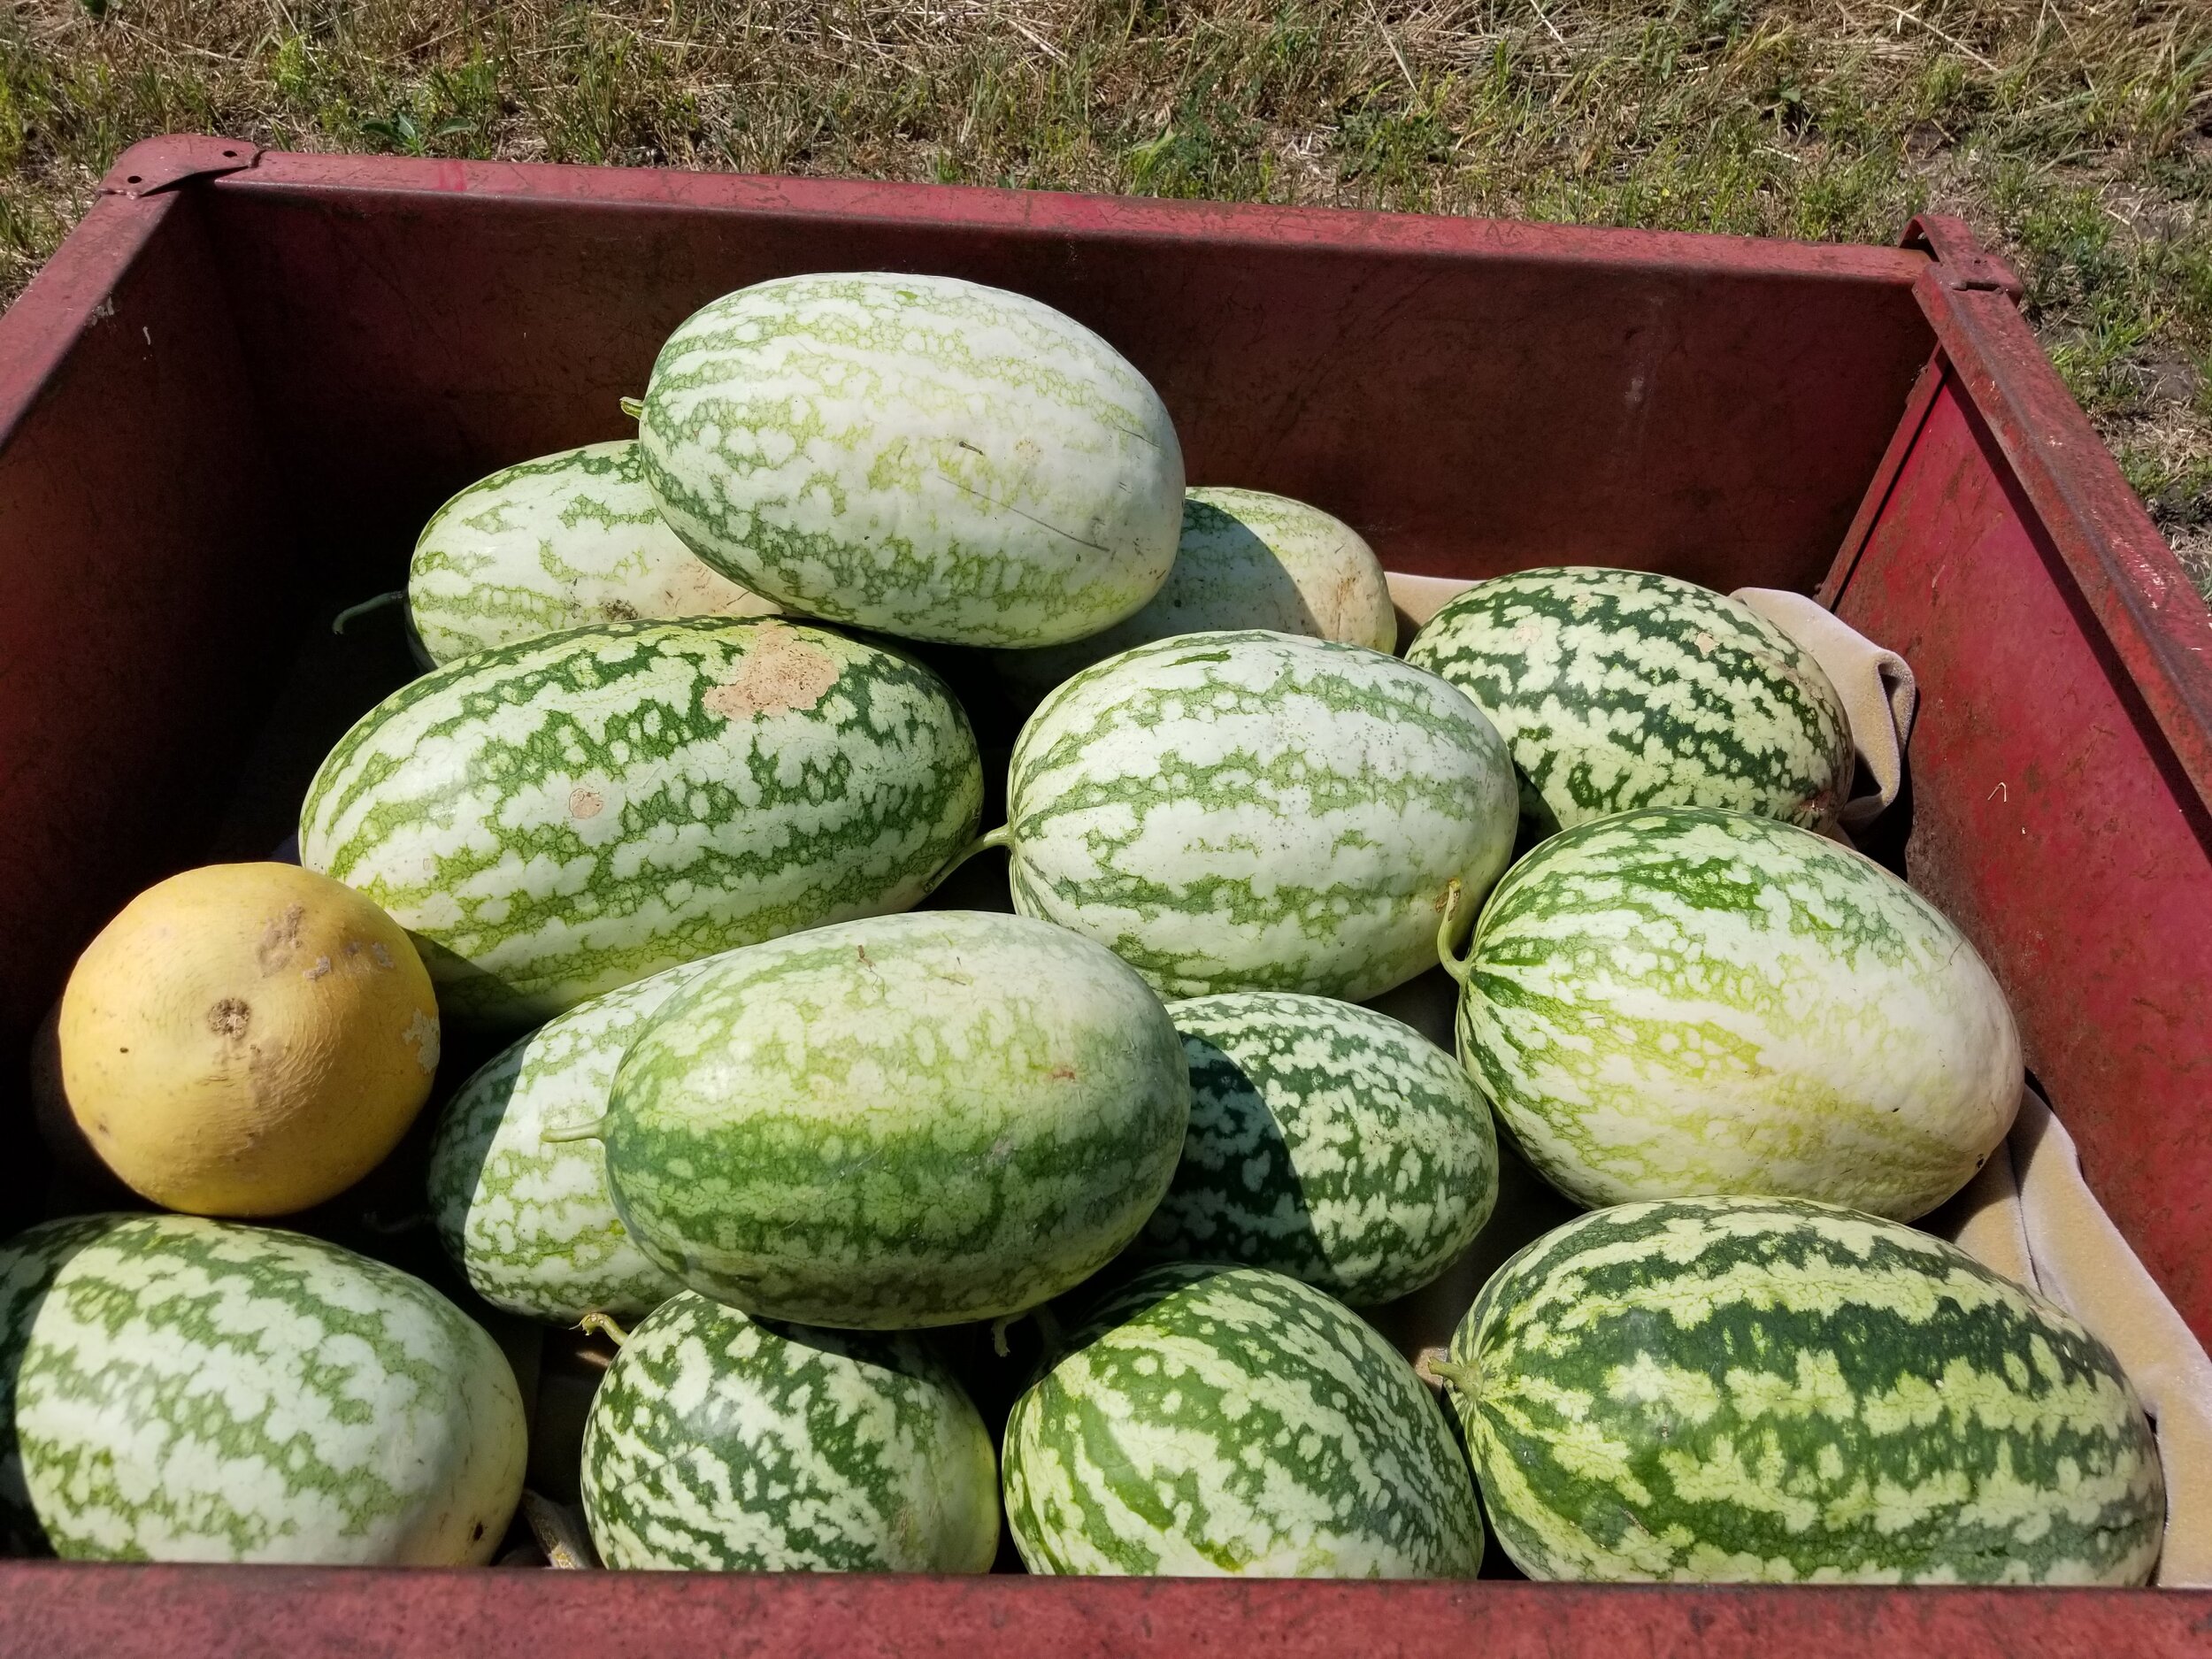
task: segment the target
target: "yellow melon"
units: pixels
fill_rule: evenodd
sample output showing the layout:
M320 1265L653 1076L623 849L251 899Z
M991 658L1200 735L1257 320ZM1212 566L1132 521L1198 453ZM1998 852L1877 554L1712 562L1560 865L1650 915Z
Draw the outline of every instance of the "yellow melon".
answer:
M218 864L188 871L147 889L113 919L80 958L63 995L58 1018L59 1081L70 1112L91 1146L121 1180L151 1202L188 1213L242 1217L286 1214L328 1199L369 1172L400 1140L426 1099L439 1057L440 1025L429 978L403 929L373 902L337 881L286 864Z

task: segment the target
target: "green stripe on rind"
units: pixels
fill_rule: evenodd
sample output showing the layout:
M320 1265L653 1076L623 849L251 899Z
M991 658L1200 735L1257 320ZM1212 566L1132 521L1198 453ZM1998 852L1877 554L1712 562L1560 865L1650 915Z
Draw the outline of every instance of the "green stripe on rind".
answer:
M1568 1195L1586 1205L1729 1192L1773 1193L1818 1199L1906 1220L1924 1213L1962 1187L2009 1131L2024 1075L2017 1031L2001 990L1962 934L1902 882L1856 852L1805 831L1749 815L1671 808L1594 821L1541 843L1502 880L1478 923L1458 1020L1459 1051L1528 1162Z
M526 1024L665 968L797 929L912 905L946 860L974 833L982 795L980 762L966 718L938 677L903 657L816 627L771 620L696 619L585 627L462 660L401 688L357 723L317 772L302 813L302 862L363 891L418 936L445 1017L482 1025Z
M1747 811L1819 829L1831 824L1852 786L1854 754L1845 712L1832 685L1809 653L1750 608L1696 584L1650 572L1574 566L1530 571L1479 583L1453 599L1424 626L1406 652L1407 660L1439 673L1471 695L1505 735L1522 780L1523 814L1540 833L1642 806L1701 806Z
M1009 785L1012 898L1017 910L1082 932L1110 947L1167 997L1264 988L1363 1000L1435 965L1437 918L1452 878L1479 895L1495 880L1509 856L1515 811L1511 766L1499 736L1469 700L1434 676L1363 648L1258 631L1195 634L1139 647L1077 675L1049 695L1023 728L1013 754Z
M1579 1217L1534 1242L1497 1271L1458 1330L1451 1358L1472 1380L1452 1385L1494 1526L1513 1561L1537 1578L2141 1584L2158 1558L2164 1514L2163 1477L2148 1423L2111 1352L2067 1315L1942 1240L1867 1216L1793 1200L1710 1199L1624 1206Z
M916 1339L769 1325L687 1291L664 1304L632 1332L595 1396L585 1432L581 1485L587 1519L600 1557L611 1568L706 1571L987 1572L995 1555L999 1519L994 1445L974 1406L941 1363Z
M1061 646L1000 654L996 664L1014 685L1039 694L1082 669L1143 642L1194 632L1255 628L1343 641L1388 653L1395 649L1396 618L1385 573L1372 549L1355 530L1329 513L1286 497L1251 490L1202 487L1186 491L1177 557L1164 586L1141 611L1099 634Z
M1430 1281L1473 1240L1497 1200L1498 1155L1488 1109L1457 1062L1409 1026L1370 1009L1323 998L1270 993L1235 993L1170 1004L1191 1071L1192 1121L1173 1187L1151 1217L1138 1248L1154 1259L1236 1262L1282 1271L1358 1306L1405 1295Z
M427 1190L442 1244L478 1294L510 1312L569 1325L595 1310L626 1317L648 1313L681 1288L680 1281L651 1262L630 1240L606 1191L603 1148L595 1140L545 1141L542 1134L586 1125L604 1115L620 1059L654 1011L703 968L693 963L580 1004L502 1052L467 1080L445 1106L431 1150Z
M1440 1409L1403 1359L1372 1329L1315 1287L1264 1269L1171 1264L1144 1272L1094 1313L1058 1362L1016 1402L1006 1432L1002 1474L1010 1529L1032 1573L1340 1578L1472 1577L1480 1561L1483 1532L1468 1467Z
M804 612L912 638L981 646L1033 647L1082 637L1133 613L1161 587L1174 558L1183 486L1181 450L1164 404L1141 374L1100 337L1051 308L1019 296L949 278L860 273L780 278L723 297L686 320L662 348L644 401L639 442L667 521L702 557L742 584Z
M458 1564L490 1559L521 1491L526 1431L520 1398L505 1359L484 1332L430 1288L400 1271L302 1235L193 1217L114 1216L36 1227L0 1251L6 1322L0 1329L0 1373L12 1378L14 1446L5 1478L13 1527L70 1558L357 1564Z
M424 651L434 664L588 624L705 615L757 616L773 613L775 603L739 586L699 560L663 520L634 439L565 450L503 469L458 492L432 517L415 545L407 587L410 617Z
M917 1328L1017 1313L1071 1288L1127 1245L1169 1186L1184 1139L1190 1096L1181 1046L1166 1012L1141 980L1107 951L1066 931L1008 916L936 910L820 929L725 956L664 1006L633 1046L618 1074L605 1139L611 1190L624 1222L645 1252L699 1291L761 1316L846 1328Z

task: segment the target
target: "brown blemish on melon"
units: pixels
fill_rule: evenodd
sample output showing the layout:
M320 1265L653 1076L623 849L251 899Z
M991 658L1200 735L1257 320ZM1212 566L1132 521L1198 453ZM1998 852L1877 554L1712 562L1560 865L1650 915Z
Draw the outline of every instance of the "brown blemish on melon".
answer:
M580 787L572 791L568 802L568 812L572 818L587 820L595 817L603 810L604 799L600 794L587 787Z
M257 964L264 976L272 974L288 965L298 946L304 916L304 904L295 902L266 924L257 950Z
M211 1005L207 1013L207 1025L215 1034L234 1040L242 1037L250 1024L250 1010L245 1001L234 997L225 997Z
M735 666L730 680L707 692L702 701L706 709L730 720L808 710L817 705L839 680L839 666L826 651L787 627L764 625L757 631L753 647Z

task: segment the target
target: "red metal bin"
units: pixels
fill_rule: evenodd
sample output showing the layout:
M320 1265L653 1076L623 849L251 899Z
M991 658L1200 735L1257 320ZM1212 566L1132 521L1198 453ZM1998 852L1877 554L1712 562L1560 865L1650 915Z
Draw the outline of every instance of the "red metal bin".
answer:
M777 273L843 267L943 272L1025 291L1097 327L1151 376L1178 421L1192 480L1278 490L1322 503L1363 529L1391 569L1471 577L1559 561L1645 565L1709 583L1809 590L1915 664L1924 695L1908 792L1881 851L1972 935L2015 1002L2033 1071L2078 1140L2091 1184L2200 1337L2212 1336L2212 1136L2199 1120L2212 1061L2212 620L2016 312L2014 280L1952 220L1923 219L1893 249L924 187L283 154L213 138L170 138L130 150L87 218L0 327L0 1075L19 1079L25 1039L88 936L142 885L280 821L291 801L240 793L270 729L334 733L370 700L287 689L293 644L314 607L394 586L416 528L450 490L508 460L616 434L666 332L707 298ZM1833 1653L2181 1654L2212 1641L2212 1595L2174 1593L1593 1588L1500 1582L1371 1586L111 1568L0 1564L0 1651L46 1654L566 1653L1119 1654L1244 1650L1508 1655ZM1 1222L29 1221L38 1157L27 1150L0 1173Z

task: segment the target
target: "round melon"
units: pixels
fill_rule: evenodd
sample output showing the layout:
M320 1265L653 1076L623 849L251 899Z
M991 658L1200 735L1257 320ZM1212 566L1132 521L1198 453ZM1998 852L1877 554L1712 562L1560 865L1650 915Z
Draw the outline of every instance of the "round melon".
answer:
M1101 337L1052 308L1021 296L948 277L843 272L772 280L722 297L685 320L661 349L643 402L639 443L665 520L702 557L735 581L798 611L904 637L979 646L1040 647L1094 634L1137 611L1158 591L1174 559L1184 485L1180 449L1168 413L1147 380Z
M1261 491L1202 486L1186 491L1176 559L1164 586L1141 611L1109 628L1069 645L1002 654L997 664L1012 686L1039 695L1090 664L1149 641L1196 632L1255 628L1353 643L1387 653L1396 647L1396 615L1381 565L1363 538L1336 517L1298 501Z
M1169 1004L1191 1071L1191 1122L1173 1186L1148 1222L1139 1248L1152 1258L1243 1263L1282 1271L1355 1305L1373 1305L1411 1293L1436 1277L1473 1240L1496 1203L1500 1163L1488 1108L1456 1060L1408 1025L1372 1010L1329 999L1274 993L1233 993Z
M1170 1185L1187 1128L1190 1087L1181 1045L1166 1011L1138 977L1102 948L1066 931L1003 915L935 910L825 927L723 956L660 1008L621 1062L603 1133L610 1189L623 1223L647 1256L695 1290L761 1317L846 1328L914 1328L1010 1316L1065 1292L1128 1244Z
M973 835L982 796L981 764L967 718L939 677L906 657L822 628L778 619L699 618L582 627L462 659L397 690L356 724L317 771L301 813L302 861L366 893L417 936L449 1019L494 1029L541 1022L587 999L664 969L795 930L913 905L950 856Z
M1439 1405L1406 1362L1369 1325L1317 1289L1266 1269L1179 1263L1150 1269L1107 1300L1070 1339L1067 1349L1016 1402L1005 1432L1002 1475L1010 1530L1032 1573L1325 1578L1473 1577L1482 1555L1483 1531L1469 1469Z
M1609 814L1648 806L1700 806L1749 812L1820 830L1832 826L1853 784L1855 757L1845 710L1834 688L1813 657L1770 621L1733 599L1678 578L1639 571L1571 567L1528 571L1479 583L1445 604L1407 648L1407 660L1440 674L1474 699L1505 737L1520 779L1522 813L1531 835L1545 834Z
M1263 988L1360 1000L1376 995L1437 964L1436 919L1453 879L1479 895L1506 866L1514 837L1515 784L1504 744L1479 709L1438 677L1365 648L1261 631L1196 633L1139 647L1085 671L1052 693L1021 730L1008 781L1011 894L1017 911L1078 931L1110 947L1167 997Z
M407 588L410 618L426 653L434 664L588 624L708 615L758 616L774 612L774 603L730 580L698 558L663 520L634 439L586 445L503 468L457 493L429 519L415 546Z
M987 1572L995 1555L1000 1521L995 1446L974 1405L941 1362L916 1337L768 1325L688 1291L664 1302L627 1336L593 1401L583 1442L582 1501L594 1543L609 1568L761 1571Z
M1443 1364L1494 1526L1514 1563L1535 1579L1903 1583L2143 1584L2158 1558L2165 1517L2165 1485L2151 1427L2114 1355L2070 1316L1943 1240L1873 1217L1801 1200L1731 1197L1629 1204L1580 1217L1533 1242L1498 1270L1461 1325Z
M427 1186L432 1210L445 1250L480 1296L507 1311L560 1325L573 1325L593 1311L629 1318L647 1313L682 1288L680 1281L648 1258L629 1238L608 1195L603 1149L596 1141L545 1138L603 1118L619 1061L655 1010L702 970L693 963L585 1002L510 1046L468 1079L445 1106L432 1148Z
M180 1216L102 1216L45 1224L0 1247L0 1419L8 1438L0 1466L0 1507L17 1549L49 1550L70 1559L380 1565L480 1565L492 1559L519 1497L526 1461L525 1409L507 1361L485 1332L420 1280L332 1245L289 1233Z
M1926 1212L1962 1187L2008 1133L2024 1080L2019 1036L2005 997L1969 941L1907 884L1855 851L1807 831L1752 815L1672 808L1590 821L1542 843L1513 867L1482 911L1462 974L1458 1050L1527 1161L1568 1196L1583 1204L1757 1192L1817 1199L1905 1220Z
M60 1090L83 1137L116 1175L141 1195L169 1209L211 1215L268 1216L299 1210L334 1196L368 1173L399 1141L427 1098L440 1056L440 1018L429 977L403 927L366 897L337 881L288 864L205 865L167 879L136 897L96 938L74 966L59 1006L57 1035Z

